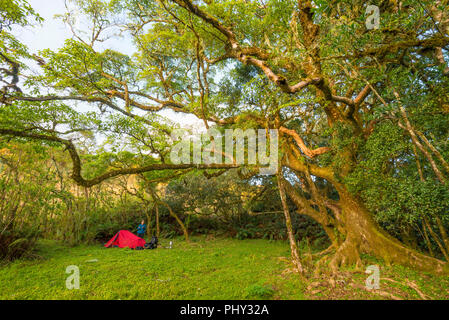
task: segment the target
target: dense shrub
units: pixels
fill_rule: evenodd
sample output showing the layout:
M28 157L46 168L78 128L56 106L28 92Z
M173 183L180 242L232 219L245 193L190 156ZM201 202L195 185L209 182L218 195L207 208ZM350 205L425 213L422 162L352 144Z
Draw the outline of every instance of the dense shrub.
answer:
M284 215L281 213L278 212L274 213L267 213L245 214L238 216L231 216L228 220L221 217L213 216L191 215L188 219L184 216L180 216L184 221L188 220L188 226L190 234L195 235L209 235L234 237L241 240L246 239L286 240L287 238ZM327 237L322 227L309 217L292 212L292 224L295 235L298 241L306 238L313 242L327 243ZM161 224L161 234L168 237L176 235L182 235L182 231L173 220L173 219L163 212L160 218Z
M12 261L19 258L26 258L34 256L34 251L39 234L38 230L27 229L29 230L13 231L12 230L0 232L0 260ZM0 224L0 228L2 227Z

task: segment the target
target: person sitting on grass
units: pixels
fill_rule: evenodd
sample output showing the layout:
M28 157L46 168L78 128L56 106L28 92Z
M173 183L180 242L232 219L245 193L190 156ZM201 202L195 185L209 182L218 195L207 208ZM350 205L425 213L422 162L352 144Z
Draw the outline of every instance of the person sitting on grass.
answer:
M143 219L137 228L137 236L143 238L144 238L144 236L146 229L146 225L144 220Z

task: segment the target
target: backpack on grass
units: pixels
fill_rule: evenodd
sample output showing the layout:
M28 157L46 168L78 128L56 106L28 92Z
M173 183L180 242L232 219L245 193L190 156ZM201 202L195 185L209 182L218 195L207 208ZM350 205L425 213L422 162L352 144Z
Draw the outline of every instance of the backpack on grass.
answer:
M149 243L145 244L145 248L148 249L156 249L158 244L158 238L155 236L153 236L150 241Z

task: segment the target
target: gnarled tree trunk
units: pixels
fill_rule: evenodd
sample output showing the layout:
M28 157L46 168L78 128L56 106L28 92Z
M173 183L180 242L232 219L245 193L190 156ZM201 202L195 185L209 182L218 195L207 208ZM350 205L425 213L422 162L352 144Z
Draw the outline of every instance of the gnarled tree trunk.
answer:
M293 154L287 152L287 158L284 164L291 169L302 174L311 174L325 179L334 186L339 195L338 200L329 199L323 195L311 190L310 183L314 184L311 178L307 190L309 196L305 196L287 180L281 178L281 182L287 194L298 208L298 213L308 215L321 224L329 237L335 250L335 254L330 261L330 266L333 271L337 271L340 266L354 264L361 266L360 253L366 253L384 259L386 263L406 265L417 269L441 274L449 272L449 265L445 262L425 255L409 248L380 228L373 218L373 216L365 207L362 200L351 194L344 185L336 180L330 170L311 165L301 161ZM325 208L320 209L321 203Z

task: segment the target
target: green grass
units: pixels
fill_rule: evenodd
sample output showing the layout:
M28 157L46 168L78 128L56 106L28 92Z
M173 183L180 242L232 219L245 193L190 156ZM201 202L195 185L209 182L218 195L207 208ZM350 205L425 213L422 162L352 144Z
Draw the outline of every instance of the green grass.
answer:
M392 279L381 281L381 292L370 292L364 289L366 274L349 269L343 270L335 284L330 283L326 276L304 280L290 271L288 243L283 241L221 239L207 240L201 237L195 237L189 245L180 239L175 240L173 249L163 249L137 251L126 249L105 249L101 245L89 246L67 247L56 242L40 241L38 254L43 258L32 260L20 260L0 267L0 299L200 299L388 299L389 295L406 299L420 299L418 292L409 286L411 282L417 286L422 293L433 299L448 299L449 279L419 272L398 266L388 267L369 257L365 258L367 264L379 264L381 268L381 278ZM69 265L77 265L80 270L80 290L67 290L65 283L68 276L65 271Z
M173 249L162 249L137 251L128 249L106 249L101 246L83 246L68 248L53 242L41 242L39 253L44 259L14 262L0 269L0 299L239 299L243 298L298 299L304 298L299 280L293 274L286 279L280 276L287 263L278 258L289 256L289 248L287 243L262 240L237 240L223 239L206 241L202 238L195 238L191 244L175 240ZM80 290L66 290L65 282L68 275L65 271L68 265L77 265L80 270ZM96 258L98 262L87 262Z

